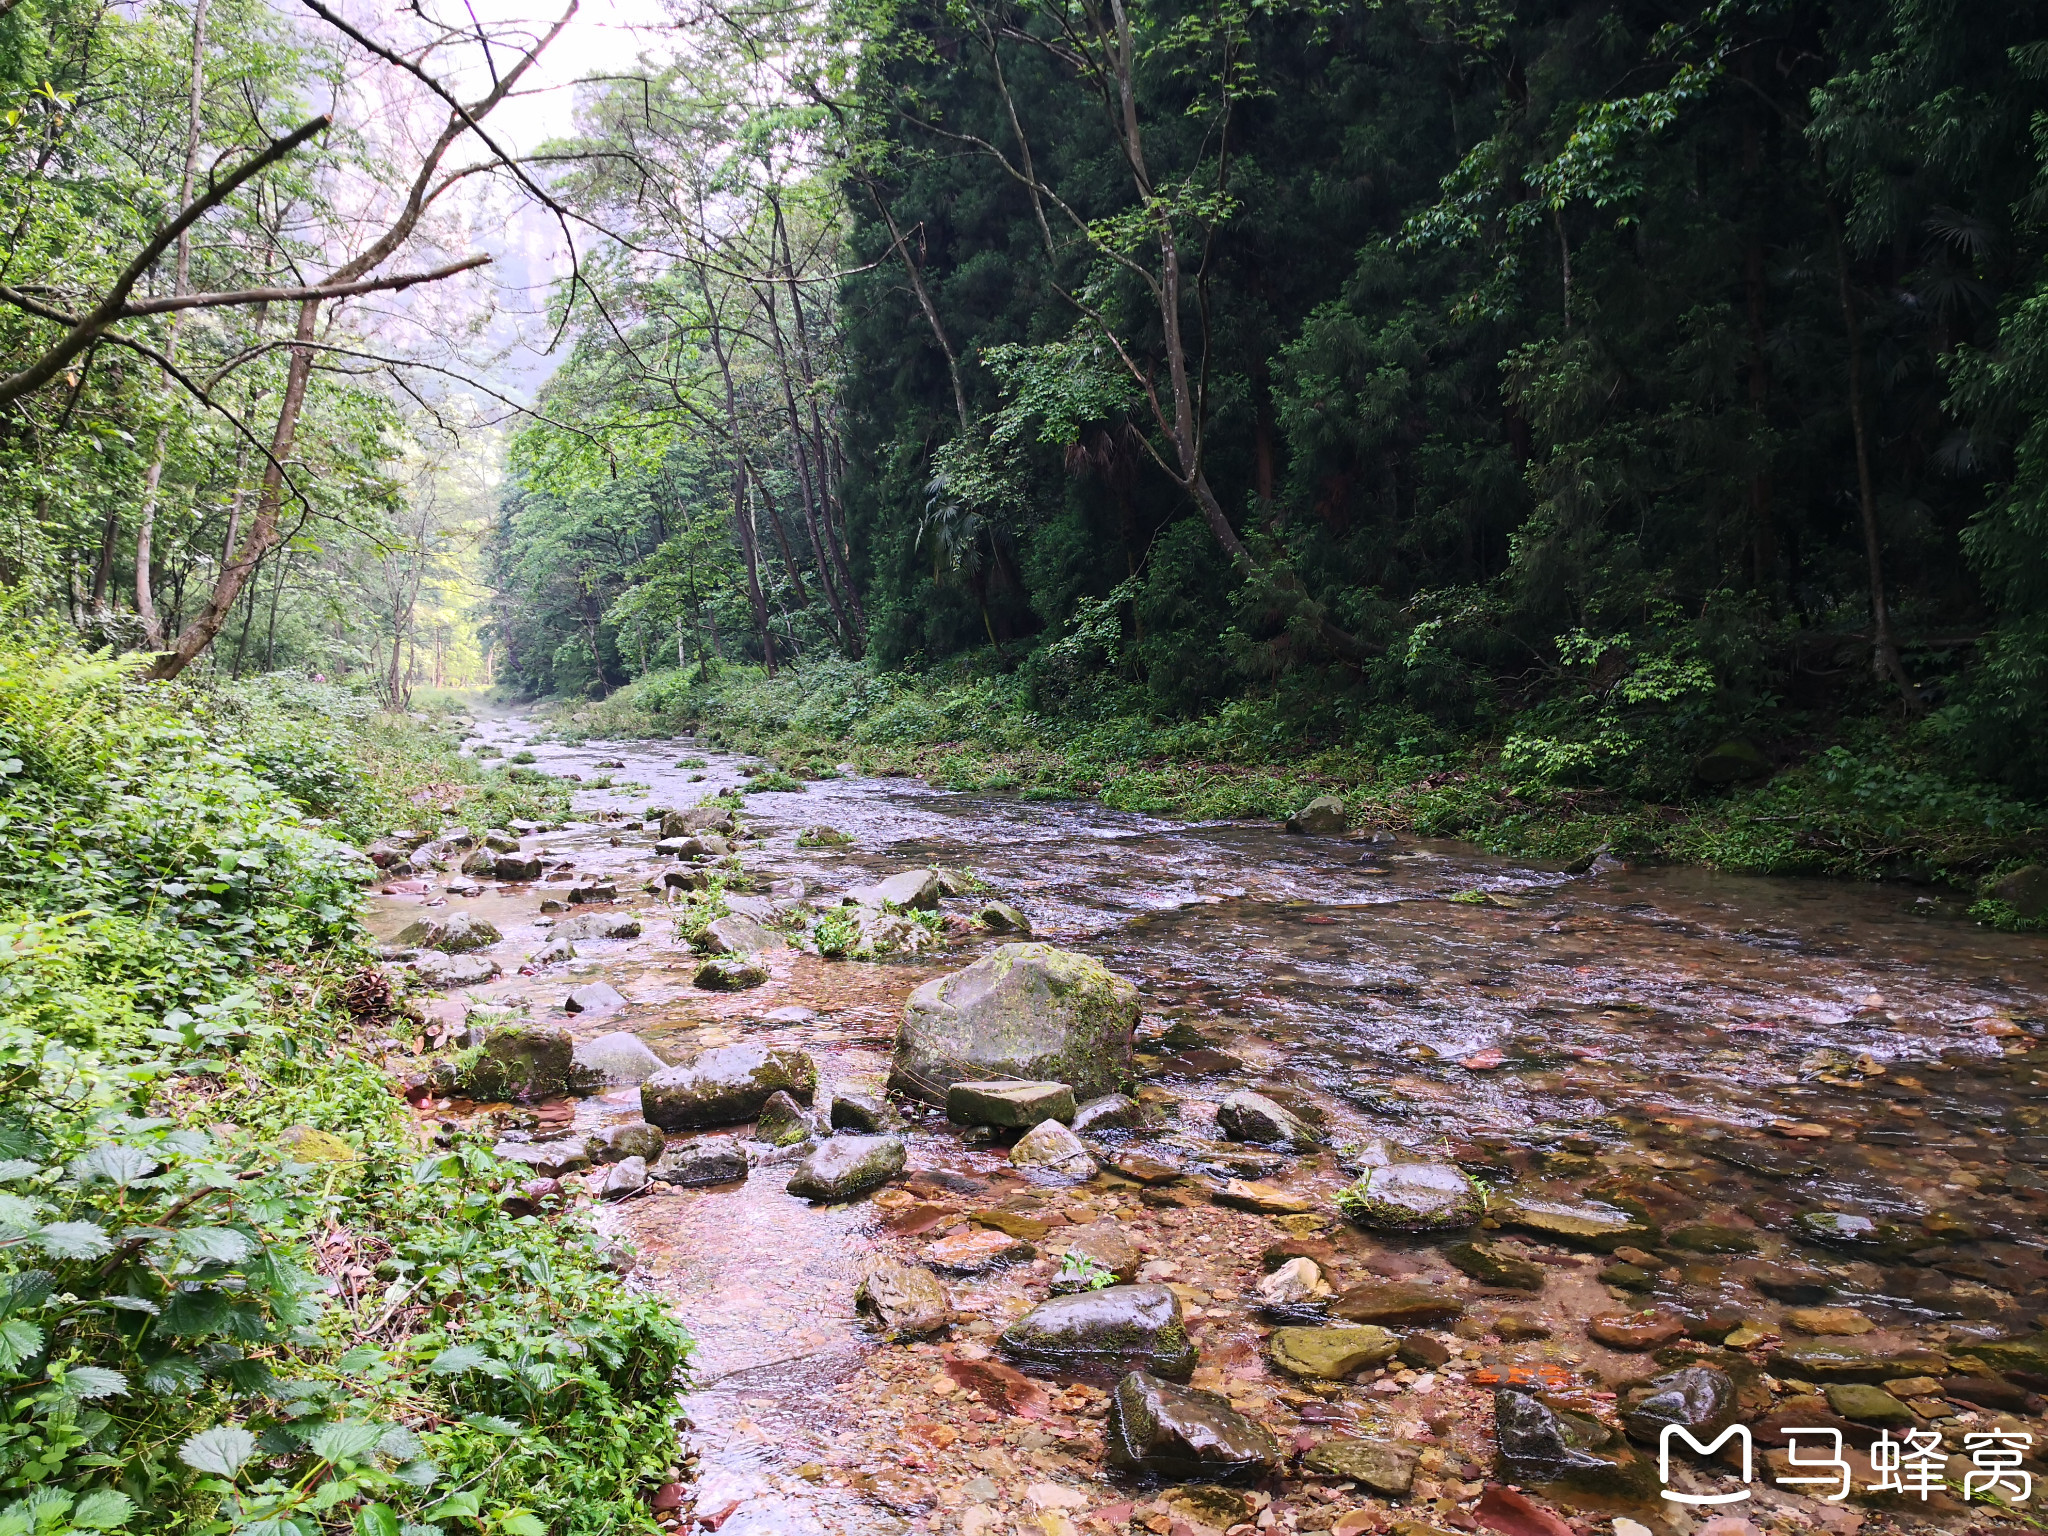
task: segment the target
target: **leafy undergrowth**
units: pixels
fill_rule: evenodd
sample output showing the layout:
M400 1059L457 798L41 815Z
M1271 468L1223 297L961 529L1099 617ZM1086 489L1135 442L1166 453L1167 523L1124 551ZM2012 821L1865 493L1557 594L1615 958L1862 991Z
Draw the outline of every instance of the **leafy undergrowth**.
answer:
M284 704L130 685L120 669L18 625L0 637L0 1533L233 1532L262 1536L593 1533L651 1528L644 1497L674 1459L674 1387L688 1341L652 1303L627 1296L597 1235L576 1217L509 1216L498 1203L506 1172L481 1145L424 1149L379 1065L380 1041L412 1028L356 946L360 855L328 832L422 814L418 785L459 781L447 740L354 716L310 693ZM373 769L404 770L370 778L349 758L356 741ZM279 743L293 743L289 771L271 776Z
M865 773L907 774L962 791L1012 791L1032 800L1090 796L1118 809L1203 819L1285 818L1319 793L1342 796L1351 823L1471 840L1499 853L1568 864L1605 848L1619 855L1678 860L1749 873L1909 879L1980 888L2000 872L2048 857L2048 813L1945 770L1932 752L1885 737L1819 751L1757 785L1650 802L1612 789L1574 787L1534 775L1526 750L1510 764L1494 742L1447 740L1425 722L1384 721L1368 740L1310 742L1268 702L1242 699L1198 720L1160 724L1123 714L1081 721L1035 713L1008 679L983 677L947 682L826 661L770 679L745 667L652 674L598 703L564 707L564 730L595 737L697 735L708 746L761 754L793 772L848 759ZM1974 910L1999 926L2029 926L2008 905L1986 900Z

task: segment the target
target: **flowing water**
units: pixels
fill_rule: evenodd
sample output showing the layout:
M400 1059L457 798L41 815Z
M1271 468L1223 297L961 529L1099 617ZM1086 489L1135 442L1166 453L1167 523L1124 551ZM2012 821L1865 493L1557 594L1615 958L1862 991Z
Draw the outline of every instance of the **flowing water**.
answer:
M744 863L762 891L799 901L914 865L966 870L1028 915L1038 938L1094 954L1142 990L1141 1065L1178 1111L1151 1151L1228 1175L1276 1168L1216 1142L1209 1109L1233 1088L1271 1088L1320 1113L1330 1145L1447 1152L1530 1195L1630 1194L1663 1219L1751 1233L1757 1257L1818 1264L1887 1339L1926 1345L2030 1330L2043 1299L2044 1076L2027 1052L2048 1021L2048 945L1972 926L1953 899L1923 890L1605 865L1577 878L1444 843L1288 837L1263 824L1186 824L1075 802L935 791L911 780L846 777L749 797ZM821 1209L786 1194L773 1166L730 1188L652 1194L606 1213L642 1255L635 1281L670 1299L699 1342L690 1407L697 1519L727 1531L1056 1530L1134 1492L1103 1472L1078 1400L1025 1420L1005 1418L933 1378L949 1360L983 1358L993 1329L1044 1293L1045 1263L956 1285L962 1320L946 1345L879 1346L857 1326L851 1298L857 1264L872 1251L914 1252L969 1206L1124 1223L1183 1281L1209 1381L1284 1435L1320 1411L1266 1376L1241 1295L1276 1228L1242 1213L1141 1203L1121 1179L1052 1194L1010 1178L1001 1148L973 1148L941 1121L915 1118L908 1136L918 1206L872 1201ZM526 839L573 871L456 900L499 925L506 976L472 993L480 1001L518 1000L583 1034L630 1027L672 1061L708 1045L761 1036L810 1049L826 1082L878 1088L906 995L1000 942L963 934L937 954L870 964L778 953L767 985L739 995L699 992L660 898L637 893L662 867L638 814L742 782L739 758L680 769L686 742L531 744L540 768L642 787L580 790L574 826ZM1668 1255L1657 1296L1621 1302L1586 1266L1549 1253L1547 1358L1623 1376L1630 1362L1573 1332L1584 1316L1657 1299L1775 1311L1740 1283L1746 1257ZM644 922L640 939L586 944L571 964L515 972L544 938L539 902L592 875L609 876ZM1799 1216L1840 1212L1927 1234L1919 1262L1797 1243ZM1430 1379L1382 1386L1341 1411L1481 1454L1482 1445L1431 1412ZM1424 1244L1353 1241L1339 1257L1354 1275L1445 1274ZM1327 1155L1276 1171L1274 1181L1325 1200L1357 1167L1346 1155ZM630 1009L589 1025L559 1011L569 986L600 977L621 989ZM543 1121L591 1126L637 1117L636 1090L545 1109ZM482 721L480 741L509 753L532 742L534 723L517 715ZM442 892L382 897L375 920L389 937ZM852 835L846 848L797 849L797 830L821 822ZM1456 1366L1505 1357L1490 1334ZM1451 1373L1433 1402L1464 1418ZM1079 1490L1065 1508L1045 1487Z

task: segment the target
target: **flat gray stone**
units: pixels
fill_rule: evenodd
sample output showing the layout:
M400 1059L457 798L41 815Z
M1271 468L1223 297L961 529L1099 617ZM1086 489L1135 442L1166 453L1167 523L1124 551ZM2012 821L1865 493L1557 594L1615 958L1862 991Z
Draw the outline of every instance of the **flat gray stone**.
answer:
M606 1163L621 1161L628 1157L637 1157L650 1165L662 1158L666 1145L664 1135L659 1129L643 1121L634 1121L606 1128L591 1137L598 1160Z
M603 1014L617 1011L627 1006L627 1000L615 989L605 982L590 982L573 989L566 998L564 1006L568 1012L576 1014Z
M1083 1180L1093 1177L1098 1169L1094 1157L1069 1128L1057 1120L1040 1121L1014 1145L1010 1154L1011 1164L1021 1169L1051 1173L1064 1178Z
M787 1184L788 1193L821 1202L850 1200L885 1183L903 1171L906 1156L904 1143L898 1136L836 1136L824 1142L798 1166Z
M736 1139L730 1136L708 1136L678 1144L666 1150L650 1171L653 1178L683 1187L696 1187L744 1180L750 1164Z
M753 1120L771 1095L781 1089L802 1103L811 1100L817 1087L816 1067L809 1055L793 1048L771 1048L750 1042L706 1049L688 1063L664 1069L641 1084L643 1119L669 1130L733 1124Z
M980 1125L1004 1128L1030 1128L1047 1119L1070 1121L1077 1112L1073 1090L1064 1083L1045 1081L956 1082L948 1089L945 1102L947 1118L955 1124Z
M902 871L874 883L849 890L842 904L901 910L915 909L936 910L941 896L940 880L935 872L927 869Z
M554 937L573 941L628 939L639 937L643 927L638 919L627 914L611 913L587 913L572 917L559 924L554 931Z

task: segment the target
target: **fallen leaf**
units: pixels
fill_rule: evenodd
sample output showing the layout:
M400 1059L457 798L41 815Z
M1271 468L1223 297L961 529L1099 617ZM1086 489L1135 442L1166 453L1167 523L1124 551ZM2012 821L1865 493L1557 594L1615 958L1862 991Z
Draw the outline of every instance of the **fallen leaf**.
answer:
M1340 1517L1330 1528L1331 1536L1359 1536L1375 1528L1375 1517L1372 1512L1360 1509L1352 1511Z
M1570 1526L1555 1514L1539 1506L1522 1494L1502 1487L1489 1488L1472 1513L1482 1526L1506 1536L1574 1536Z

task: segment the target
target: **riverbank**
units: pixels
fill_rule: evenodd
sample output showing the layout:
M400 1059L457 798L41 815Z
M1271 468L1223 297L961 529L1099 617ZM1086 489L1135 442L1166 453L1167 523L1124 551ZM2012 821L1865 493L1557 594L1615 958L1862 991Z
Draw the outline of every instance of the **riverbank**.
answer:
M1976 920L2011 931L2048 927L2048 891L2006 878L2048 857L2048 812L1944 768L1935 752L1884 733L1804 749L1775 764L1744 742L1703 771L1734 775L1717 786L1658 801L1552 782L1530 771L1497 741L1449 739L1423 720L1383 721L1346 739L1313 740L1269 701L1242 701L1201 719L1164 726L1129 715L1083 720L1034 712L1014 680L988 676L953 680L876 672L828 660L771 679L746 666L650 674L599 702L553 705L556 737L568 742L699 733L707 745L760 754L800 779L829 775L842 760L869 774L907 774L955 791L1011 791L1029 799L1096 798L1117 809L1201 819L1286 818L1319 794L1342 797L1349 826L1468 840L1496 853L1570 865L1600 854L1701 865L1725 871L1915 882L1964 892Z
M418 1027L372 960L360 919L363 835L423 817L495 820L559 810L565 793L541 775L487 778L432 722L386 718L339 689L273 683L220 691L132 687L121 664L84 658L53 631L0 637L0 1252L0 1529L17 1516L42 1536L84 1531L477 1529L526 1536L648 1529L648 1493L676 1474L674 1384L688 1341L657 1305L627 1293L595 1228L578 1215L514 1217L499 1206L505 1169L466 1136L429 1145L393 1087L385 1061Z

